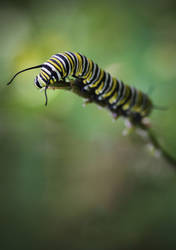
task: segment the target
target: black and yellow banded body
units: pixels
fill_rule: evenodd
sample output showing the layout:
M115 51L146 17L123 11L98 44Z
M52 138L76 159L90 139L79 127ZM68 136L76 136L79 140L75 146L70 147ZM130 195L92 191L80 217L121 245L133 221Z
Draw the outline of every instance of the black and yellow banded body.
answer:
M79 84L81 88L81 90L90 93L90 96L94 98L97 102L101 103L103 102L108 109L115 113L120 110L122 115L127 116L131 116L136 115L142 118L149 115L152 109L152 103L148 96L142 92L133 87L129 86L125 84L121 81L116 78L112 77L109 73L103 70L95 63L80 53L65 52L63 53L55 54L47 61L41 65L41 71L39 75L35 78L35 83L37 87L42 88L51 85L56 82L63 80L65 80L69 75L79 80Z

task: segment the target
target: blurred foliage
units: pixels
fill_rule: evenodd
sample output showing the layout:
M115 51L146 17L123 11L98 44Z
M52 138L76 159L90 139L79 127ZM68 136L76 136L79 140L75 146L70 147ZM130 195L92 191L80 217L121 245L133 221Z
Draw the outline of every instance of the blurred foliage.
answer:
M48 59L52 54L67 50L80 52L97 62L100 66L127 83L147 92L153 87L154 91L149 93L155 104L169 106L168 111L154 110L151 116L152 126L161 143L176 158L176 117L175 113L176 103L175 95L176 87L176 2L171 0L147 1L77 1L24 1L17 0L1 3L0 16L1 21L0 58L0 70L1 74L0 93L1 102L0 111L0 137L1 167L0 188L1 250L22 249L82 249L86 250L111 249L175 249L176 245L175 235L176 223L175 173L163 159L155 159L147 152L145 143L135 136L122 137L123 121L113 122L106 110L100 110L94 105L89 105L83 109L81 99L71 93L62 91L49 91L49 106L45 108L43 94L36 89L33 83L37 70L27 72L17 78L11 87L6 87L6 83L15 72L24 68L39 64Z

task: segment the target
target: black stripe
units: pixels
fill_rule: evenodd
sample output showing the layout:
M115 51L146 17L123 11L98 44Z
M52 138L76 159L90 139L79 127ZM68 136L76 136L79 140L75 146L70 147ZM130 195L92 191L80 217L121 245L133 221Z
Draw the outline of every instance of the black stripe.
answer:
M91 81L90 80L89 84L93 83L97 76L98 70L99 69L98 65L93 62L92 73L94 72L94 68L97 68L95 69L95 73L93 77L93 79L91 74L91 77L89 78L92 78Z
M36 77L35 80L35 85L39 88L41 89L42 87L39 82L38 79L38 77Z
M53 75L55 77L56 81L59 81L59 79L56 72L51 69L48 65L43 65L43 68L45 68L49 71L50 71L51 74L50 79ZM53 67L54 67L54 66L53 65Z
M88 66L88 61L86 57L84 55L85 61L85 67L83 71L81 76L84 77L82 76L86 75Z
M104 85L103 88L104 88L104 86L105 86L105 88L102 93L99 94L100 96L103 96L106 90L109 86L108 80L109 80L109 75L111 75L108 73L104 71L104 81L105 79L107 80L104 82ZM106 75L108 76L106 77ZM107 79L106 79L107 78ZM106 85L106 86L105 85Z
M104 99L109 101L109 97L110 99L116 90L116 87L113 92L112 92L110 96L104 97ZM112 80L112 84L111 87L107 93L104 94L108 94L111 90L113 87L113 79L111 75L110 75ZM109 84L110 86L110 81Z
M130 92L128 97L125 102L120 106L123 107L123 105L124 105L130 100L132 96L132 92L130 86L129 88Z
M118 92L120 87L119 80L115 78L116 82L117 83L115 88L111 95L110 94L109 99L115 94L116 91L117 93L117 99L118 97ZM118 100L116 99L114 103L111 104L109 103L112 107L113 106L117 103Z
M108 73L107 72L108 75L106 89L105 87L104 91L100 94L103 95L105 94L107 89L109 88L111 79L111 75ZM103 96L103 99L105 99L109 97L104 98Z
M52 76L50 75L43 69L41 69L41 72L43 72L50 78Z
M73 68L75 67L75 62L71 56L68 54L71 52L65 52L65 53L71 60L73 64ZM72 66L72 64L70 62L71 66Z
M68 72L66 66L66 65L63 64L65 63L60 60L60 56L59 55L57 56L58 55L53 55L53 57L51 57L55 60L58 60L62 66L62 67L58 64L60 67L61 69L63 67L64 70L62 70L66 73L65 78L68 74Z
M117 99L116 100L116 101L113 105L119 104L118 103L122 97L123 96L124 86L125 88L123 81L121 81L122 86L121 89L121 90Z
M117 93L119 91L120 85L119 81L116 77L117 85Z
M61 66L56 62L58 61L56 61L52 58L49 59L52 61L57 65L58 65L59 69ZM60 72L60 70L56 68L57 72L58 70L59 72L60 73L62 78L63 78L63 71L61 70ZM54 66L53 64L52 66ZM48 63L49 63L49 62L48 61Z
M58 57L62 57L60 58L65 62L66 66L66 69L67 75L66 75L67 77L70 70L71 72L68 61L67 60L64 55L56 54ZM63 66L64 68L64 65Z
M103 75L102 79L99 83L94 89L94 91L96 91L105 79L105 71L103 71ZM100 94L96 94L96 96L102 95ZM105 84L105 83L104 82L104 84ZM103 86L104 88L104 85Z
M132 101L130 105L129 110L135 105L137 95L137 91L134 87L134 95L132 97Z
M83 74L83 70L84 72L83 65L83 61L85 61L84 58L86 57L83 56L79 53L78 53L81 58L82 62L82 70L81 77ZM84 67L85 67L85 66L84 65Z
M145 109L147 105L147 98L146 94L142 94L143 101L142 104L142 111L145 110Z
M117 83L116 85L116 86L114 90L111 95L107 97L109 99L113 96L116 91L117 93ZM109 102L110 105L114 105L116 103L110 104ZM113 88L113 84L112 82L112 86ZM116 81L117 82L117 79L115 79Z
M45 83L49 82L47 81L49 80L44 79L42 75L40 73L40 76Z
M51 75L53 71L52 70L49 66L44 64L43 67L44 68L45 68L49 71L51 72ZM49 61L48 63L50 64ZM52 66L54 67L53 64Z
M74 57L75 61L75 68L73 74L74 77L76 73L78 68L78 59L74 53L70 52L69 53Z

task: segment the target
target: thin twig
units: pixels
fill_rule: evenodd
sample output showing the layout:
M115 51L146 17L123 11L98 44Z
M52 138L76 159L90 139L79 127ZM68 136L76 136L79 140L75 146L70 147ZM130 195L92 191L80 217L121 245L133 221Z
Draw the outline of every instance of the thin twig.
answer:
M69 82L61 81L55 83L51 86L50 84L49 88L52 89L60 89L67 90L71 91L77 95L82 97L88 100L89 103L93 102L94 103L100 106L105 107L106 107L106 104L104 102L100 102L96 99L92 97L91 96L89 92L83 91L82 90L79 83L80 83L79 80L74 80ZM156 150L162 155L166 162L176 169L176 159L173 158L162 146L159 142L157 138L153 133L151 129L147 124L143 123L135 124L135 122L131 120L132 124L146 132L149 142L153 147ZM118 117L118 113L117 115L116 119ZM114 113L112 113L113 115L114 117Z
M176 159L169 154L163 147L159 142L156 136L153 132L152 129L144 124L142 124L141 123L140 128L143 130L147 132L148 139L150 143L154 148L154 149L158 151L165 160L168 163L176 169Z

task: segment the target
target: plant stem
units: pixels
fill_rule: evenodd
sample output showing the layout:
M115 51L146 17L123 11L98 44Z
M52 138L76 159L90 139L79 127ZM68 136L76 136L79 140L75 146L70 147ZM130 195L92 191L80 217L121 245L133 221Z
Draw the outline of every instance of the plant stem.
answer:
M81 87L80 86L80 81L78 80L73 80L69 82L61 81L57 82L49 86L49 89L60 89L67 90L71 91L77 95L84 98L88 100L88 102L92 102L99 105L99 106L106 107L106 105L104 102L100 102L96 99L91 96L89 92L85 91L82 91ZM157 138L153 133L150 127L146 124L141 122L139 123L134 123L136 122L131 119L133 118L129 118L130 121L133 125L134 126L141 129L147 133L147 135L149 142L154 148L155 150L159 151L161 155L162 155L166 162L176 169L176 159L173 158L160 144ZM115 117L113 118L117 118L121 115L120 113L118 114L113 113L111 114ZM114 114L116 115L118 116L114 116Z

